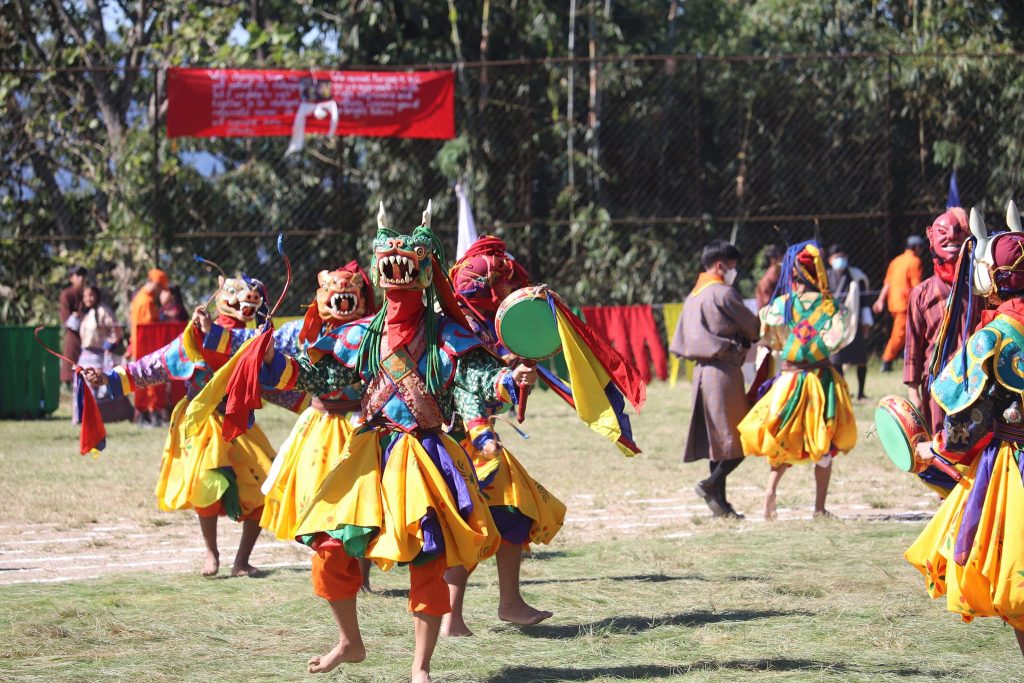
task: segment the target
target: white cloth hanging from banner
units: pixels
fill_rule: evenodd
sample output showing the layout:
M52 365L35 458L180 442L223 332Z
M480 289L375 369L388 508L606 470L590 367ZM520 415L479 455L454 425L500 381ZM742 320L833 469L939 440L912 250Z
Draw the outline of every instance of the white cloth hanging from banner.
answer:
M330 125L327 135L334 136L337 127L339 116L337 103L334 99L315 103L311 102L303 102L299 107L293 124L291 138L285 156L301 151L304 146L305 129L307 116L312 113L316 119L321 120L330 115Z

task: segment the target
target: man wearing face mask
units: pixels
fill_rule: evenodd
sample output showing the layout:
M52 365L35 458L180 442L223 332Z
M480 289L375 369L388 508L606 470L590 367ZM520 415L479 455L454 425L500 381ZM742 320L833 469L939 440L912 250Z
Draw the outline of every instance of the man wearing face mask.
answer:
M693 290L686 299L670 348L676 355L696 362L692 380L693 410L683 458L684 462L710 459L710 476L697 484L695 490L705 501L715 516L742 518L726 500L726 478L744 458L737 427L750 408L744 389L742 365L747 349L759 338L760 324L757 316L746 308L739 292L733 287L741 254L737 248L725 241L715 240L704 247L701 256L702 271Z
M853 365L857 368L858 391L857 401L866 400L865 388L867 369L868 351L866 339L873 321L871 309L859 302L859 321L853 341L831 357L831 363L844 375L844 366ZM851 283L856 282L860 293L870 290L867 276L860 269L850 266L846 250L841 244L834 244L829 247L829 269L827 275L830 289L837 300L845 300L849 292Z

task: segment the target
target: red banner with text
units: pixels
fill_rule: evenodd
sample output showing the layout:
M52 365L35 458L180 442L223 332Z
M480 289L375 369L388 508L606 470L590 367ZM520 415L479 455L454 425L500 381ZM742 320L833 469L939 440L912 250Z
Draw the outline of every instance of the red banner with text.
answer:
M167 133L169 137L209 137L300 136L306 133L378 137L449 139L455 136L454 109L454 77L451 71L402 72L266 70L170 68L168 74Z

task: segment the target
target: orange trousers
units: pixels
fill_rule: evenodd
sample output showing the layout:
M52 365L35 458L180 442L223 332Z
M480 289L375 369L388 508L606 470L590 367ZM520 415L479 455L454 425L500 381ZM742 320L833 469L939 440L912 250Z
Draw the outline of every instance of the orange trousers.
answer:
M358 594L362 584L362 576L357 559L350 556L339 546L318 549L312 559L312 570L311 575L314 594L329 601L352 599ZM440 616L450 612L450 601L448 587L444 580L444 573L447 568L443 557L421 565L409 565L410 579L408 611Z
M893 319L893 327L888 341L882 355L882 361L891 362L903 355L905 345L906 333L907 313L905 312L892 313Z
M222 502L220 500L207 507L195 507L198 516L203 518L227 515ZM241 516L237 521L241 522L253 519L259 520L262 516L263 506L260 506L249 513Z
M167 384L159 384L136 388L134 392L135 396L135 408L141 412L153 412L162 410L167 407Z

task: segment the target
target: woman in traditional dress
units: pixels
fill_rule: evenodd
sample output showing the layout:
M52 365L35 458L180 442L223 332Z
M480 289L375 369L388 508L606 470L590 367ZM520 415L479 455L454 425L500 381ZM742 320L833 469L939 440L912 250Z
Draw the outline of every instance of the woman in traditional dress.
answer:
M111 308L104 302L100 289L91 283L84 286L82 293L82 311L74 315L79 316L79 335L81 342L81 351L77 365L83 368L94 368L107 373L120 363L123 350L124 326L117 321ZM113 398L107 389L101 387L96 394L97 404L104 422L113 422L131 419L134 411L127 397ZM78 401L72 401L73 411L72 420L74 424L80 423L81 417L78 413ZM76 385L82 378L77 372L73 380Z
M830 356L850 342L856 331L858 287L851 283L846 304L841 306L831 295L821 249L814 241L792 246L787 252L775 298L761 313L766 342L774 350L780 351L781 370L762 397L738 425L744 454L767 457L771 467L763 512L767 520L775 519L778 484L786 470L794 463L814 463L816 489L814 516L832 516L825 507L833 456L850 451L856 443L857 433L848 389L845 381L830 363Z

